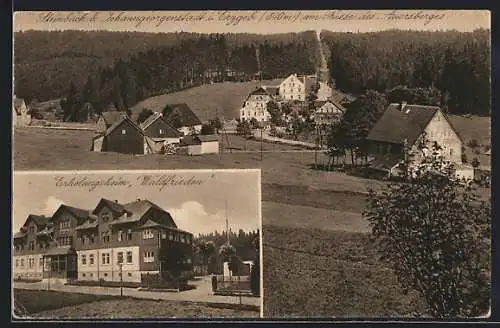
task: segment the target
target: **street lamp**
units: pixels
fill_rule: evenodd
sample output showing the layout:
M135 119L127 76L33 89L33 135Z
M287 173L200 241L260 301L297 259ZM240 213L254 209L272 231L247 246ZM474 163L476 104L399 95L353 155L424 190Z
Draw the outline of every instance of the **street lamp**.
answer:
M123 263L121 262L119 263L120 275L120 296L123 296L123 269L122 271Z

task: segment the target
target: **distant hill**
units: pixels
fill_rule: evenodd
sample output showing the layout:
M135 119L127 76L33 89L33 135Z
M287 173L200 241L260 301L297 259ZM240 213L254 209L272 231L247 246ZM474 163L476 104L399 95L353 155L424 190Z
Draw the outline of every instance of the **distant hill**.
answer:
M161 112L166 104L181 103L186 103L202 121L206 121L215 117L216 111L226 119L239 118L239 110L249 93L261 85L277 85L283 80L277 79L275 80L256 81L244 82L228 82L205 85L167 94L151 97L141 101L132 107L132 115L134 119L144 107L152 110Z

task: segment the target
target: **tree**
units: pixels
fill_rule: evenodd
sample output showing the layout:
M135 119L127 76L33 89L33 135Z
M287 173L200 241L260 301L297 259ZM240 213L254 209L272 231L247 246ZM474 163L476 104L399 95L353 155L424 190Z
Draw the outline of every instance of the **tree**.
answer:
M370 224L373 240L381 255L381 259L393 268L404 291L415 290L427 304L428 313L434 317L442 318L479 316L487 312L489 305L489 258L490 250L491 200L487 202L479 199L473 183L466 183L454 177L452 168L439 153L436 146L432 152L426 152L420 164L414 165L408 174L404 174L405 182L388 184L382 191L369 190L368 204L363 214Z
M214 119L209 121L209 124L212 129L217 133L223 128L223 123L221 119L218 116Z
M139 113L137 121L139 122L137 123L141 123L145 121L152 115L155 113L151 110L146 108L143 108L141 112Z
M163 109L162 112L163 117L168 117L171 113L173 109L171 105L170 104L166 104Z
M170 274L172 274L176 282L177 288L180 288L181 272L191 268L187 261L189 258L185 245L175 242L169 243L167 248L162 247L159 255L161 263Z
M266 108L271 117L270 120L271 124L273 124L277 126L282 126L284 122L283 123L282 115L279 104L277 102L273 101L269 101L267 104Z
M236 131L238 135L240 135L246 137L252 135L250 123L246 120L245 120L237 123Z
M215 128L210 124L202 124L202 127L200 133L202 135L211 135L215 133Z
M355 153L363 153L366 161L367 152L365 149L365 139L368 134L375 124L381 117L387 106L387 100L384 94L378 92L373 90L367 90L354 101L348 105L346 112L342 120L342 126L341 130L345 135L341 138L344 142L344 146L343 148L350 151L352 164L354 167L355 163Z
M63 115L64 121L71 122L75 120L76 112L81 104L81 101L75 84L71 81L69 88L68 93L66 98L61 100L61 106L63 111Z
M215 247L214 243L210 241L207 242L203 240L198 244L198 250L201 255L203 260L203 264L205 268L205 273L208 274L208 263L210 259L215 253Z

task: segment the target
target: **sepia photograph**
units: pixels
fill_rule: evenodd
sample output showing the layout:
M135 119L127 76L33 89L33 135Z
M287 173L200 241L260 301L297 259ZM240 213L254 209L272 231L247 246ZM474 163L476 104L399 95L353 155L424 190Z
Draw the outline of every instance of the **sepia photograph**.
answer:
M261 253L260 174L259 170L195 170L155 171L72 171L15 172L14 179L12 272L13 318L27 320L100 319L237 318L258 318L261 314Z
M491 274L491 13L487 10L329 10L81 11L19 11L13 16L13 171L94 170L119 170L260 169L259 203L262 213L261 299L243 295L240 308L219 314L228 317L258 316L257 305L263 318L317 318L331 320L488 318L490 314ZM230 240L224 242L224 230L238 234L236 225L245 223L247 211L238 206L257 206L253 189L238 181L207 191L206 202L219 193L239 198L228 205L229 231L222 221L203 231L193 226L180 226L182 211L167 198L160 203L148 199L170 214L179 228L206 243L213 242L218 254L225 243L235 246L244 264L255 259L254 247L245 254ZM240 306L238 297L224 293L229 274L219 258L210 258L213 248L202 243L202 257L193 257L193 275L214 283L210 300L229 298ZM102 197L127 209L129 202L147 197L136 192L131 198L99 195L65 200L63 204L93 212ZM17 229L30 223L29 215L40 216L40 210L20 211ZM27 189L15 198L18 202L37 190ZM79 269L70 275L87 274ZM174 295L197 293L189 290ZM42 197L55 195L52 189ZM245 234L256 227L243 229Z

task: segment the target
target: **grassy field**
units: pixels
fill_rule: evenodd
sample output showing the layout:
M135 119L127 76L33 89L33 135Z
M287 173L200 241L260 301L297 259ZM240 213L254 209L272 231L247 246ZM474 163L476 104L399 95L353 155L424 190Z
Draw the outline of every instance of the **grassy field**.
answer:
M280 83L282 79L276 80L255 81L245 82L233 82L217 83L209 85L205 85L176 92L148 98L140 102L131 109L137 115L144 107L156 111L162 111L165 105L169 103L186 103L203 122L214 118L217 110L219 115L223 114L226 119L239 118L239 110L250 92L254 90L261 85L276 85Z
M306 316L313 317L350 316L410 316L421 310L422 306L415 295L403 295L393 274L376 260L373 248L368 241L369 228L361 213L365 206L367 188L380 190L386 182L353 176L340 172L329 172L313 170L314 152L282 152L264 153L261 162L259 152L261 143L230 135L230 144L234 151L230 154L227 150L221 154L189 157L156 155L138 156L113 153L95 153L89 151L92 133L85 131L48 130L32 128L17 128L14 134L14 170L173 169L195 169L262 168L262 207L264 244L264 256L265 316ZM263 143L264 151L280 151L297 150L291 146ZM318 163L326 163L327 157L320 153ZM462 129L473 130L470 126L463 124ZM490 193L490 189L483 189L485 197ZM243 148L252 152L242 152Z
M217 304L205 304L189 302L160 301L154 300L136 299L128 297L111 296L45 291L14 289L14 296L17 302L23 304L32 317L48 319L70 319L145 318L232 318L239 317L248 318L259 316L259 311L254 311L247 309L238 309L238 305L221 307Z
M414 317L420 315L424 309L422 302L417 295L411 293L406 295L402 291L392 271L377 260L377 255L368 238L368 234L348 232L328 231L320 229L269 226L263 228L264 265L264 312L266 316L275 317L391 317Z

